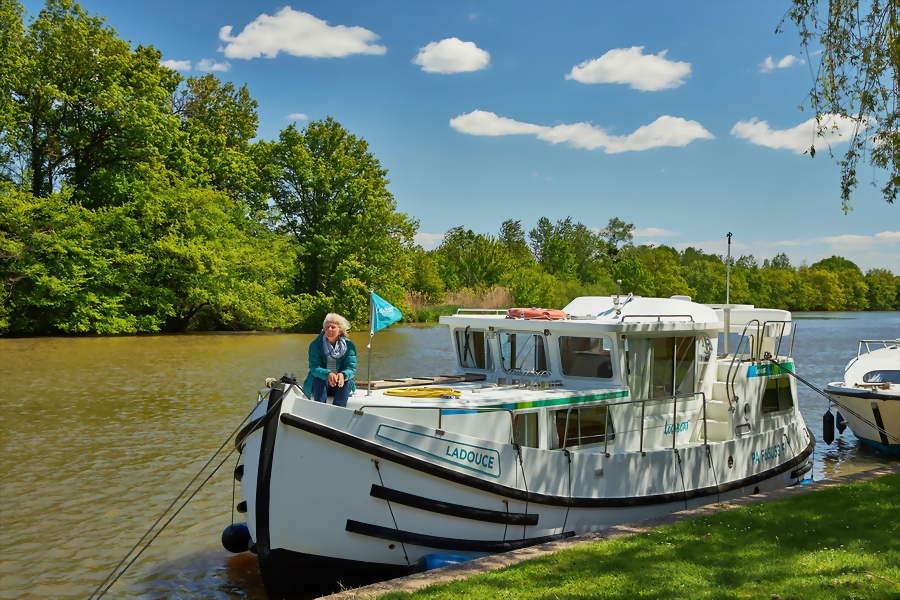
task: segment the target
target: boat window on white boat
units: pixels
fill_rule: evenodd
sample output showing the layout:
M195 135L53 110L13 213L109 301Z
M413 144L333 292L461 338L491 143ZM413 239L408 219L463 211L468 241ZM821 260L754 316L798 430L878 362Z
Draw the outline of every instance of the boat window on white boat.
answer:
M543 335L529 332L510 333L500 333L500 348L502 368L507 371L518 371L523 373L532 372L549 372Z
M863 383L883 383L900 384L900 370L878 370L866 373L863 377Z
M538 423L538 412L531 412L529 413L519 413L514 416L514 429L515 441L520 445L526 447L539 448Z
M466 327L465 330L459 329L455 331L457 351L461 367L479 369L492 370L493 366L489 343L489 339L484 330L476 330Z
M613 377L613 372L610 340L604 337L587 337L559 336L560 357L563 374L569 376L599 378L608 379Z
M696 370L696 337L630 337L625 340L626 358L628 369L628 384L633 399L646 399L670 397L679 394L687 394L695 392Z
M762 413L771 413L791 409L794 404L789 376L772 377L767 381L762 400L761 409Z
M597 406L556 410L551 415L555 422L557 434L554 448L567 448L602 443L606 443L606 436L608 430L610 442L615 440L615 433L611 414L608 415L608 406Z

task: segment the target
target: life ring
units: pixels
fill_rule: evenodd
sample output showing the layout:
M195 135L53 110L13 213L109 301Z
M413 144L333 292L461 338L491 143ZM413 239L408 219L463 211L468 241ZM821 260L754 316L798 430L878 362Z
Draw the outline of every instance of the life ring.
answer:
M507 311L507 318L516 319L539 320L550 320L548 321L565 320L568 315L562 310L555 309L537 308L512 308Z

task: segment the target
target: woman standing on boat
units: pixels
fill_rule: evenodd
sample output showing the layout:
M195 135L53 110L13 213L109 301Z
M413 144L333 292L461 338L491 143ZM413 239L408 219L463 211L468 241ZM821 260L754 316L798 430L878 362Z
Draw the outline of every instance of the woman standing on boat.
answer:
M330 313L325 316L322 333L310 344L308 355L309 373L304 382L303 389L307 396L318 402L326 402L329 395L334 397L333 406L346 407L349 396L356 389L354 378L357 365L355 344L346 336L350 326L346 318L336 313Z

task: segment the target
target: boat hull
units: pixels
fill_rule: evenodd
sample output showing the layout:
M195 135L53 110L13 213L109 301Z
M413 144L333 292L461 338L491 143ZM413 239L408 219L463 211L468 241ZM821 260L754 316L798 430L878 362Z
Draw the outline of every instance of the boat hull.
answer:
M854 435L861 441L879 452L891 455L900 455L900 445L897 441L900 437L900 395L834 385L829 385L824 391L838 403L839 409L842 405L849 409L841 412Z
M245 460L257 465L255 477L244 476L241 489L248 506L248 525L257 548L262 576L269 596L277 598L388 579L410 573L423 555L449 553L472 558L550 541L719 501L791 485L804 475L815 441L808 431L789 425L768 434L711 445L616 454L548 451L482 441L453 434L438 437L435 430L377 416L300 400L290 390L283 399L269 399L274 416L246 439ZM443 460L453 446L480 448L472 453L495 457L480 470Z

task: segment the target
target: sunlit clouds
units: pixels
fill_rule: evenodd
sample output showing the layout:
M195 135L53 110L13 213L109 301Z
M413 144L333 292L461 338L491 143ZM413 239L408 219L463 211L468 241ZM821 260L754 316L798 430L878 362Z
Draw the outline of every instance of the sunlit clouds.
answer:
M627 135L612 135L603 129L589 123L564 124L551 127L521 122L498 116L491 112L477 110L451 119L450 125L459 132L471 135L489 136L533 134L538 138L553 144L566 143L571 147L590 150L601 149L608 154L645 150L661 147L681 147L699 139L711 139L715 137L697 122L665 115Z
M668 51L664 50L655 55L651 54L643 54L643 45L634 47L614 49L595 59L585 61L574 67L564 78L587 84L607 83L628 84L631 88L643 91L656 91L678 87L684 84L686 79L691 73L691 63L670 61L665 57Z
M170 59L160 61L160 65L168 68L173 70L182 71L190 71L192 67L192 64L190 60L174 60Z
M476 71L488 68L490 64L490 54L486 51L477 47L475 43L454 37L435 42L431 42L421 49L412 62L421 66L423 71L434 73L447 74Z
M816 119L812 118L794 127L786 129L772 129L767 121L760 121L757 117L746 121L740 121L733 126L731 134L740 139L744 139L753 144L776 149L788 149L797 154L801 154L805 152L821 138L817 138L816 131ZM824 137L824 141L831 145L847 141L855 123L850 119L834 115L825 115L823 122L827 127Z
M760 73L766 73L776 69L787 68L795 64L803 64L806 62L793 55L787 55L775 62L770 54L759 66Z
M300 57L325 58L344 57L356 54L384 55L387 50L385 46L374 44L380 37L370 30L357 26L332 25L308 13L293 10L290 6L286 6L273 15L262 14L244 27L238 35L232 35L233 26L227 25L220 29L219 38L226 44L218 49L228 58L250 59L259 57L274 58L281 52Z
M220 63L211 59L203 59L195 65L195 70L202 72L227 72L231 70L231 64L226 61Z

